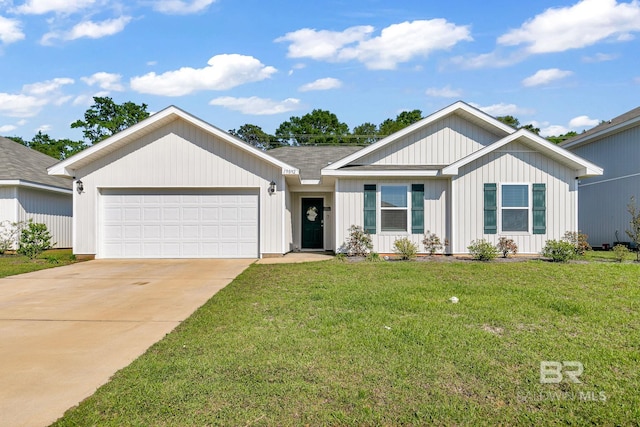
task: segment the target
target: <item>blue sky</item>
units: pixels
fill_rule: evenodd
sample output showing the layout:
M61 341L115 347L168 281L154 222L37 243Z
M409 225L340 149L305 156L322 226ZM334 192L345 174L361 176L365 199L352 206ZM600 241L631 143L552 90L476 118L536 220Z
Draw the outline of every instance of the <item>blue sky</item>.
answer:
M81 139L81 132L68 127L92 104L92 96L110 96L117 102L147 103L152 113L173 104L226 131L252 122L270 133L291 116L300 116L317 108L331 111L352 128L367 121L377 124L405 110L421 109L425 116L461 99L496 116L509 114L542 129L542 135L557 135L571 130L582 131L640 105L640 2L607 0L539 0L534 2L494 1L433 1L331 0L322 1L204 0L0 0L0 135L30 138L40 129L55 138Z

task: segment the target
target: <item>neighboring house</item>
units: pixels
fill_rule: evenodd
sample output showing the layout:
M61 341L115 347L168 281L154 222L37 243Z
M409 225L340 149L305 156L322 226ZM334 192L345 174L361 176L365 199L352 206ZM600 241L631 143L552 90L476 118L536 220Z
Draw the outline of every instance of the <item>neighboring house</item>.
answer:
M640 137L640 106L611 120L605 122L563 143L562 147L604 167L604 175L581 179L579 185L579 229L587 234L589 243L595 247L610 246L616 241L631 241L625 231L630 228L631 216L626 209L633 195L640 206Z
M342 250L350 225L360 225L372 234L375 252L392 253L394 239L405 236L420 244L427 229L450 241L447 253L466 253L471 240L485 238L494 243L502 236L515 239L522 253L539 253L547 239L559 239L567 231L577 230L577 178L603 174L599 167L525 130L516 130L460 101L368 147L339 146L287 147L263 152L173 106L48 169L50 174L77 178L84 191L74 193L74 253L104 258L169 257L255 257L281 255L294 250Z
M56 163L55 159L6 138L0 137L0 221L17 222L27 221L31 219L35 222L46 224L56 248L70 248L72 244L72 181L67 178L51 176L47 173L47 168Z

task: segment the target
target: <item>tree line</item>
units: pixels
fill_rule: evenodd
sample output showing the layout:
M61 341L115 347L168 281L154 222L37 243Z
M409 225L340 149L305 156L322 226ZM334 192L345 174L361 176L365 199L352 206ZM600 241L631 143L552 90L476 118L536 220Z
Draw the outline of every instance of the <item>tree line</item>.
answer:
M259 126L247 123L236 129L229 130L230 134L261 150L267 150L283 146L328 145L348 144L355 145L369 145L422 119L423 115L421 110L403 111L394 118L389 118L378 124L368 122L355 126L352 130L332 112L320 109L315 109L309 113L301 116L293 116L279 125L274 134L267 133ZM94 103L85 113L83 118L72 123L71 128L82 129L84 139L79 141L67 139L55 139L40 130L30 141L16 136L8 138L57 159L62 160L85 149L90 146L107 138L148 117L147 104L137 104L130 102L118 104L108 97L94 97ZM508 115L497 117L498 120L516 129L524 128L538 135L541 130L530 124L521 125L517 118ZM569 132L563 135L547 137L548 140L557 144L576 135L576 132Z

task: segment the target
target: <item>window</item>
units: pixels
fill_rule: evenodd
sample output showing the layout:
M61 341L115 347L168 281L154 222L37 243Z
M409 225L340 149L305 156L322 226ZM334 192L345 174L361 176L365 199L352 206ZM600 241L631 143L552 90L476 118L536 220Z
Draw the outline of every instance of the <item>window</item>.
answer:
M509 185L501 185L501 230L504 232L529 232L529 186L525 184Z
M407 232L408 219L407 186L388 186L384 185L380 187L381 197L381 232Z

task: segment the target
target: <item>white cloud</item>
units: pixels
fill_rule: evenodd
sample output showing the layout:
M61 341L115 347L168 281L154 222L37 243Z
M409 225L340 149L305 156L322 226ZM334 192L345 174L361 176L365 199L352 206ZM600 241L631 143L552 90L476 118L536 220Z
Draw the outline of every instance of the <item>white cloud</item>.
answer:
M45 133L51 130L52 128L53 127L49 124L44 124L40 126L36 129L36 132L41 132Z
M462 90L458 89L453 89L448 85L442 88L428 88L425 93L426 95L434 97L451 98L458 98L462 96Z
M566 70L562 70L555 68L550 69L543 69L538 71L533 75L526 78L521 83L526 87L545 85L557 80L567 77L573 74L573 72Z
M109 91L124 91L125 89L121 82L121 75L112 73L102 72L98 72L88 77L82 77L81 80L90 86L96 85L102 89Z
M96 0L28 0L23 4L13 10L17 13L24 14L33 14L38 15L52 12L57 13L73 13L86 8L94 4Z
M581 115L570 120L569 125L572 129L580 129L580 130L594 127L601 122L597 119L592 119L585 115Z
M23 94L16 94L0 93L0 115L3 115L11 117L32 117L37 115L48 102L49 100Z
M38 96L47 95L57 91L63 86L73 84L74 80L70 78L54 78L54 79L41 82L31 84L27 84L23 86L23 92L29 95Z
M308 83L300 87L299 91L303 92L312 91L318 91L334 89L340 88L342 86L342 82L338 79L334 78L323 78L313 81L315 82Z
M509 115L515 116L520 115L527 115L534 114L532 110L519 107L517 105L513 104L500 103L487 106L481 106L472 103L471 105L477 108L494 117Z
M561 125L548 125L540 128L540 136L546 137L551 136L556 136L563 135L570 131L571 129Z
M471 41L469 26L458 26L443 19L426 20L406 21L398 24L394 24L382 29L379 36L373 37L374 28L370 26L361 26L351 27L341 32L305 28L285 35L275 40L277 42L290 42L288 56L294 58L308 58L336 62L340 61L357 60L370 69L395 69L399 63L407 62L417 57L426 57L435 51L448 49L463 41Z
M610 61L617 59L619 56L618 54L614 54L596 53L595 55L589 56L584 56L582 59L583 62L588 63L596 63Z
M365 40L367 36L375 30L372 26L356 26L348 28L342 32L323 30L318 31L314 29L305 28L292 32L288 33L283 36L276 39L275 42L290 42L288 50L288 57L295 58L309 58L317 60L335 60L344 46Z
M16 42L24 39L25 35L22 31L21 27L21 23L17 20L6 18L0 15L0 42L4 44L8 44Z
M632 37L631 33L640 31L640 3L636 0L626 3L619 3L615 0L583 0L570 7L554 8L549 9L522 24L520 28L511 30L497 39L498 44L508 46L524 46L527 53L532 54L555 52L562 52L567 50L586 47L608 39L626 41Z
M79 23L66 32L51 32L47 33L42 37L41 42L44 46L50 44L53 39L60 39L69 41L84 38L88 38L95 39L113 35L123 31L126 26L132 19L130 16L123 16L99 22L85 21Z
M201 12L216 1L214 0L194 0L190 1L178 0L158 0L154 2L153 7L156 11L167 14L188 14Z
M172 96L183 96L201 90L226 90L246 83L260 81L268 78L277 71L274 67L266 66L254 57L235 54L226 54L213 56L208 62L208 66L198 69L184 67L174 71L169 71L159 75L153 72L140 76L131 78L131 88L137 92L157 95Z
M6 133L14 131L17 127L13 125L3 125L1 126L0 127L0 133Z
M244 114L255 115L273 115L293 111L299 108L301 100L293 98L288 98L282 101L278 101L270 99L255 97L246 98L224 97L219 97L210 101L210 105L222 106L233 111L238 111Z

